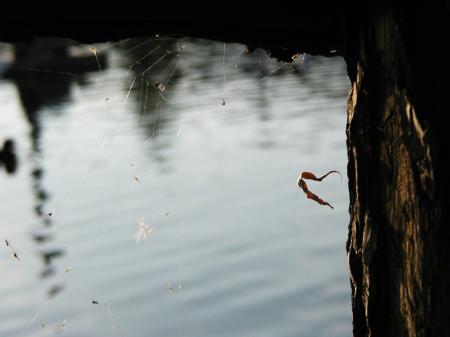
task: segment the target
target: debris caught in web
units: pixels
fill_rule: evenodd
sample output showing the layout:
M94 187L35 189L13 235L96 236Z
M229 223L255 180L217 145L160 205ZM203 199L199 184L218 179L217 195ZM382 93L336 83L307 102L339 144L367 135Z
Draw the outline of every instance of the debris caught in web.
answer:
M165 287L169 293L174 293L181 289L182 289L182 287L180 283L177 283L179 284L175 286L173 285L169 282L168 282L164 285Z
M327 202L322 199L318 196L310 191L309 191L308 187L306 183L303 179L307 179L317 181L321 181L325 178L330 174L333 173L337 173L342 177L341 173L338 171L333 170L331 171L321 177L316 177L313 173L307 172L302 172L299 177L297 182L299 187L303 190L306 195L308 199L311 199L322 205L324 205L329 206L332 210L334 206L332 206Z
M155 84L155 86L161 93L164 92L165 88L165 85L158 80Z
M138 228L136 232L134 237L137 243L139 243L141 239L146 239L146 237L150 235L153 231L154 230L144 223L144 219L143 217L139 220L138 224Z
M90 52L95 56L99 70L101 73L102 71L101 67L98 57L97 53L98 55L99 50L95 48L90 48Z
M62 321L59 325L59 331L62 332L65 330L66 322L65 318L63 321L63 323Z
M5 241L6 247L9 247L13 252L13 257L20 261L20 259L14 248L11 244L8 239L3 240Z
M292 60L295 61L296 61L302 64L304 63L305 54L295 53L296 54L292 55Z

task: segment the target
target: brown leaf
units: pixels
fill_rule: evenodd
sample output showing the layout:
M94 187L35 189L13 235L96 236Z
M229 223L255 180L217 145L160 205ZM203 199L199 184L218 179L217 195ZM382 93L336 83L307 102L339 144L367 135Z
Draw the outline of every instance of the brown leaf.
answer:
M328 206L332 209L335 209L329 203L325 201L315 194L310 191L309 191L308 187L306 183L303 179L307 179L317 181L321 181L325 178L330 174L333 173L337 173L342 177L341 173L338 171L332 170L334 171L330 171L321 177L317 178L316 175L310 172L302 172L298 180L298 186L303 190L306 195L308 199L311 199L322 205L324 205Z

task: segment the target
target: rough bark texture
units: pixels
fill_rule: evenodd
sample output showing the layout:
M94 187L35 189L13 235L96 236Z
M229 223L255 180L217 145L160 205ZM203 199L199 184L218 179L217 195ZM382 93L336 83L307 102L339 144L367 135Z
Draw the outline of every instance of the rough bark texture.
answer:
M348 104L347 144L349 161L348 166L351 217L347 247L351 278L354 337L371 336L450 336L450 307L449 303L450 269L449 200L448 167L443 157L448 150L445 123L441 118L447 110L444 97L450 93L448 83L449 66L444 58L444 50L438 39L447 35L443 28L447 27L446 8L437 6L419 13L405 13L392 8L371 12L355 31L354 48L346 56L352 83Z

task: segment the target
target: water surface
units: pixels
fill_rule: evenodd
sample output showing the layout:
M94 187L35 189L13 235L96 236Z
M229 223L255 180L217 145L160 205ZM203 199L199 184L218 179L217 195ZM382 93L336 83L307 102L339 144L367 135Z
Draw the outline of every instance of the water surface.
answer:
M82 51L92 56L69 72L64 65L54 68L55 58L42 63L13 64L11 46L3 45L0 50L0 72L4 72L12 63L18 73L0 80L0 141L15 140L19 166L13 175L0 170L0 239L7 239L12 247L0 246L0 336L126 336L263 336L349 336L351 332L351 307L345 248L348 219L345 136L347 80L343 59L306 56L289 65L276 62L259 49L249 54L242 45L190 39L151 38L90 46L72 45L70 57ZM343 172L343 179L332 175L321 183L309 183L310 189L332 204L334 210L307 200L295 182L302 169L321 174L333 169ZM154 231L138 244L134 237L140 219ZM21 261L12 256L14 249Z

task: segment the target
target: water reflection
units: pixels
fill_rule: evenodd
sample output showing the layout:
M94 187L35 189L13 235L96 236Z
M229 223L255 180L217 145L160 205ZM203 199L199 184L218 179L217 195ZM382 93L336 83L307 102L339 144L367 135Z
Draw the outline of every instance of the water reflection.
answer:
M2 150L0 147L0 167L4 166L7 173L11 174L15 172L17 168L17 157L15 151L15 147L14 142L12 139L8 139L4 141L4 142Z
M349 293L346 271L345 245L348 199L344 182L331 180L324 186L314 186L314 191L327 196L335 208L331 214L309 202L295 184L300 169L321 173L332 169L345 170L345 96L348 85L342 60L308 57L292 64L278 63L259 49L247 54L245 46L193 39L169 39L150 37L89 46L57 41L53 56L27 56L41 61L14 62L0 86L0 95L14 85L18 94L4 109L21 116L15 123L24 123L23 131L7 137L17 141L20 166L15 175L2 180L0 217L5 219L4 233L20 246L21 265L6 264L4 281L0 285L0 336L17 336L34 316L26 335L37 337L66 321L65 333L70 335L199 336L257 335L262 336L326 336L331 330L335 336L346 336L351 332ZM143 216L154 231L147 239L137 244L133 237L138 222ZM85 65L71 68L69 59L81 54L87 57ZM16 48L18 56L44 53L50 42L46 40L38 53ZM20 190L17 186L32 183L31 207L16 200L29 198L29 188ZM18 240L25 236L32 247ZM47 307L36 316L42 303ZM42 300L42 294L56 301ZM36 276L35 260L38 265L38 280ZM33 260L36 247L39 255Z
M40 142L42 134L41 119L40 115L45 108L49 108L54 115L61 115L64 111L64 105L70 104L70 93L72 84L85 85L85 74L106 69L106 54L99 55L88 53L74 42L66 39L48 38L36 38L30 41L17 43L13 47L13 62L8 66L3 74L3 78L11 81L16 86L23 112L30 127L30 138L32 146L31 160L33 165L30 173L35 202L34 209L42 224L42 228L36 228L32 236L35 243L40 246L39 253L43 262L43 269L40 273L40 278L48 278L55 274L53 263L54 259L62 257L65 250L52 244L54 236L51 230L53 223L52 212L46 210L46 204L50 196L43 182L45 171L41 161L45 154ZM6 141L0 158L9 173L15 170L16 165L11 141ZM53 297L65 287L59 283L51 286L47 292L49 297Z

